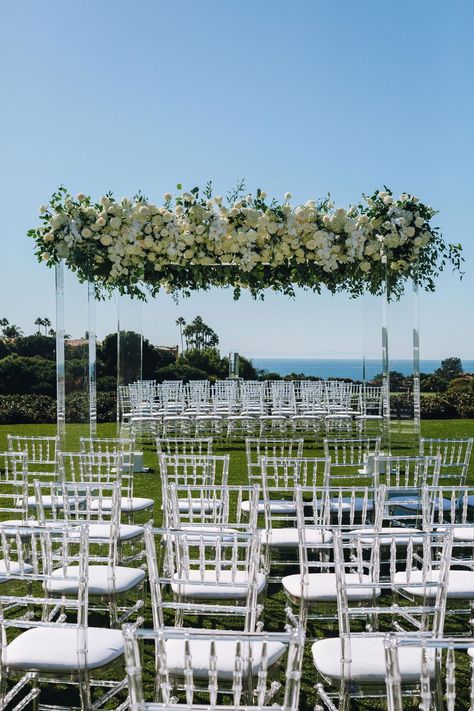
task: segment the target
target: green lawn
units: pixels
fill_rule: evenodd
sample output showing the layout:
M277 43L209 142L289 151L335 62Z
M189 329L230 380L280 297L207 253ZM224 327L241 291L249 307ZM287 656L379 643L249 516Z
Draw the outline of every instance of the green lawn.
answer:
M150 472L136 475L135 486L135 495L153 497L156 503L154 519L157 526L161 523L160 501L161 497L160 484L155 451L150 447L144 450L144 465L150 468ZM474 420L449 420L431 421L427 420L422 422L422 435L428 437L464 437L474 435ZM282 630L285 622L285 610L286 601L280 585L273 584L269 588L265 604L264 620L266 630ZM228 446L215 446L215 453L229 452L231 458L230 471L230 483L245 483L247 474L244 447L241 443ZM305 656L300 708L305 711L313 710L316 701L314 689L315 675L309 644ZM18 425L16 426L0 426L0 449L6 449L6 437L8 433L20 435L55 435L55 425ZM68 427L66 449L78 449L79 437L88 435L86 425L73 425ZM98 425L98 436L109 437L116 436L116 423ZM305 456L322 456L321 442L316 445L305 447ZM377 709L382 707L377 703L368 699L356 705L358 709ZM335 635L335 629L321 626L312 631L319 636ZM474 462L470 462L469 481L474 485ZM392 439L394 454L397 441L401 435L394 434ZM455 708L467 708L461 704ZM149 625L149 610L146 616Z

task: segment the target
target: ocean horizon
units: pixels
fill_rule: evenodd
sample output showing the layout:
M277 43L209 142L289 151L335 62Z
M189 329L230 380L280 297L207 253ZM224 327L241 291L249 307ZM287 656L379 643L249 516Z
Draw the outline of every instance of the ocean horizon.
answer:
M250 358L255 368L283 376L295 373L318 377L325 379L330 377L339 378L350 378L354 380L363 380L363 363L361 359L275 358L258 358ZM394 359L390 359L389 370L399 372L406 376L412 374L413 363L411 359ZM382 372L382 364L381 359L367 359L365 363L366 371L366 379L370 380ZM420 364L420 372L428 374L433 373L441 364L441 359L421 359ZM474 372L474 360L462 360L463 367L465 372Z

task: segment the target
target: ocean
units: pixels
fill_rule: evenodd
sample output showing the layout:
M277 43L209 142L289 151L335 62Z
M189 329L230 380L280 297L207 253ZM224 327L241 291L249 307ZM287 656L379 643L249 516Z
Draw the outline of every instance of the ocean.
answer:
M317 376L324 379L329 377L340 378L349 378L356 380L362 380L362 359L324 359L294 358L251 358L254 367L278 374L282 376L294 373L303 374L307 376ZM408 359L391 359L390 364L390 370L399 372L409 376L412 372L412 361ZM369 381L382 371L381 359L366 360L366 376ZM420 360L420 371L427 374L432 373L440 366L442 360ZM474 372L474 360L462 360L463 367L466 372Z

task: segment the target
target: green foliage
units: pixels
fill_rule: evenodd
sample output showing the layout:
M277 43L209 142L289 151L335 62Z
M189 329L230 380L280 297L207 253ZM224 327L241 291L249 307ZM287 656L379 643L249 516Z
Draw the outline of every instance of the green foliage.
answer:
M474 395L474 376L470 375L464 375L464 376L455 378L449 383L448 390L448 394L455 393L469 393Z
M182 380L187 383L191 380L199 380L208 378L208 374L204 371L184 363L176 363L156 370L156 378L158 382L162 382L165 380Z
M13 424L28 423L35 424L56 423L56 397L46 395L22 394L20 395L0 395L0 424ZM116 418L116 393L97 393L97 412L98 422L113 422ZM74 393L66 397L66 408L70 422L84 422L89 421L85 417L87 402L85 395L80 393Z
M54 338L38 334L17 338L14 343L13 348L18 355L25 356L39 356L46 359L54 361L56 356L56 343Z
M444 379L450 381L461 376L464 372L461 359L457 357L450 357L445 359L441 362L441 366L435 371L435 374Z
M33 357L19 356L13 353L0 361L0 392L7 394L24 394L29 393L51 395L55 395L56 379L56 368L53 362L37 356Z

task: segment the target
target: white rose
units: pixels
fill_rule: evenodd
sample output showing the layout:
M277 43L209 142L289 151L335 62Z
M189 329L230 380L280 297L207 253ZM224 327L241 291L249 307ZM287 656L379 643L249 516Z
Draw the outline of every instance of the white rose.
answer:
M100 239L101 244L106 247L111 245L113 241L110 235L103 235Z
M81 233L82 237L86 238L86 239L91 237L93 233L92 232L89 228L84 228Z
M47 252L43 252L41 255L41 259L45 261L46 261L50 258L50 254Z
M121 219L118 217L113 217L110 221L110 227L113 229L117 229L120 227L121 223Z
M103 217L99 217L96 222L96 224L98 227L102 227L105 226L106 222L106 221Z
M166 192L163 197L164 201L167 202L171 201L172 199L172 194L168 192Z
M387 195L383 197L383 202L385 205L389 205L393 203L393 199L392 196L388 195Z
M110 204L110 200L108 197L104 196L102 196L99 201L101 205L106 206L107 206Z
M59 229L65 224L66 220L65 216L62 214L57 214L52 217L51 222L51 228L55 231Z
M46 213L48 210L48 206L46 205L41 205L39 209L39 213L42 214Z
M194 199L192 194L186 192L185 194L184 192L182 196L183 200L184 200L188 202L192 202Z
M149 211L147 206L145 205L141 205L138 211L140 216L145 217L146 217L149 215Z
M263 201L267 196L267 193L265 191L261 191L260 196L260 197Z
M86 200L86 195L82 193L78 193L76 197L77 201L82 202Z
M414 227L408 227L404 229L404 232L405 236L409 238L414 237L416 231Z
M43 241L48 242L49 242L53 241L54 237L51 233L47 233L43 235Z
M424 220L423 218L418 216L415 220L415 226L419 228L420 227L424 224Z
M368 273L366 272L370 271L371 267L370 263L364 260L360 264L360 268L363 272Z
M131 207L131 203L130 199L126 197L122 197L121 199L121 203L124 208L128 208Z
M290 192L286 192L284 195L285 200L287 200L287 201L291 199L292 198L292 194Z

